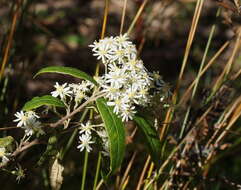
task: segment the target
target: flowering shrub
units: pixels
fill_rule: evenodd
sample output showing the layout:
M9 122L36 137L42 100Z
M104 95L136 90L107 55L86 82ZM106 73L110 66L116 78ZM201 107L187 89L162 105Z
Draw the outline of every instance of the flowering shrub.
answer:
M105 72L100 76L94 79L85 73L76 69L67 67L50 67L40 70L37 75L44 73L60 73L69 75L83 79L81 83L69 83L59 84L57 81L54 86L55 90L51 92L51 96L34 97L31 101L27 102L21 111L15 114L16 118L13 122L17 122L17 126L23 129L25 133L22 143L18 145L18 150L31 138L41 138L42 135L48 135L45 126L54 128L64 124L64 130L74 125L79 130L79 144L77 147L81 152L85 150L89 153L93 150L93 145L97 144L102 146L102 153L106 156L110 157L110 168L109 175L113 173L120 165L124 156L125 144L125 135L124 122L134 119L144 132L146 136L147 143L149 143L154 161L156 156L158 156L160 149L160 144L156 130L139 116L141 107L151 107L153 103L153 99L160 102L164 101L166 95L162 88L164 84L160 76L157 72L152 73L148 72L143 63L138 57L135 45L130 41L128 36L126 34L115 37L108 37L94 42L91 46L94 56L105 65ZM46 124L41 122L41 114L37 114L38 109L42 106L46 106L56 114L56 123ZM3 146L0 150L0 155L3 163L7 164L11 159L11 154L7 154ZM85 110L90 111L90 116L88 120L86 115L80 120L77 113L84 115ZM54 155L55 159L60 159L61 155L58 149ZM52 141L50 136L48 144L56 144L57 140ZM57 110L65 110L65 116ZM60 166L60 162L55 162L55 167ZM146 132L147 131L151 132L151 136ZM61 174L63 170L61 165ZM101 119L94 119L100 117Z

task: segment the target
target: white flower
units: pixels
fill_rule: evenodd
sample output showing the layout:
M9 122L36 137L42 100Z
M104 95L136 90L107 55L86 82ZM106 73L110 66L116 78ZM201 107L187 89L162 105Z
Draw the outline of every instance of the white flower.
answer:
M130 59L127 63L126 61L126 67L132 71L135 70L133 71L142 70L144 66L143 65L142 61L134 59Z
M87 92L91 90L94 86L93 83L92 83L88 81L81 81L83 82L79 85L79 89L85 92Z
M10 154L8 153L6 153L6 148L2 147L0 147L0 158L2 158L2 163L5 163L9 161L8 157L6 156Z
M91 141L91 136L87 134L82 134L80 137L79 135L80 145L77 146L78 150L79 148L81 152L85 149L88 151L86 152L89 152L93 149L90 147L91 146L89 145L94 143L94 141Z
M81 129L79 133L81 133L79 134L85 133L89 135L91 135L91 131L94 130L95 125L92 125L90 121L89 121L85 124L82 123L81 126L80 130Z
M126 90L124 95L123 95L127 102L130 101L130 102L132 101L136 104L140 104L138 103L139 95L137 89L137 87L133 85L134 86L132 86Z
M123 64L124 62L125 50L121 48L123 47L118 46L114 47L113 46L112 52L113 50L113 55L111 56L111 60L112 62L117 61L118 64Z
M106 81L108 84L109 82L111 86L116 88L120 88L121 87L125 84L126 78L127 77L125 71L120 69L121 70L117 70L114 72L108 72L110 73L105 75Z
M25 134L28 136L30 136L34 134L35 133L43 134L44 132L41 128L41 123L36 119L40 117L33 111L29 111L25 112L22 111L18 112L14 115L18 118L14 120L14 122L18 122L17 126L23 128L25 130Z
M118 99L120 97L121 93L120 89L112 86L107 85L103 85L102 87L103 89L102 91L107 93L106 96L107 98L111 100Z
M100 44L102 44L108 46L110 50L114 47L116 46L116 44L115 39L111 36L112 37L107 37L103 39L100 40Z
M100 43L98 44L98 48L94 48L92 49L94 53L94 54L92 55L97 56L97 60L101 60L104 64L107 63L107 62L111 56L111 52L109 50L109 46L108 44Z
M96 41L94 41L93 44L91 44L88 46L92 48L92 52L93 50L95 52L99 47L101 43Z
M133 117L135 114L136 113L135 108L134 106L130 107L126 107L126 108L122 110L121 115L123 123L124 121L128 121L129 119L133 119Z
M76 103L80 103L83 99L87 99L87 97L85 93L82 91L80 90L76 92L75 95L75 101Z
M126 32L124 35L117 36L115 39L116 43L120 46L124 48L126 48L130 46L131 44L132 46L132 42L127 40L130 38L128 36Z
M64 85L59 85L57 81L56 84L53 86L57 89L55 91L51 92L51 94L53 97L57 97L59 96L62 100L66 98L66 96L71 96L72 92L70 89L70 87L66 87L67 85L67 83L62 84Z
M15 116L18 118L12 121L17 122L18 122L17 126L20 127L24 125L26 125L27 120L29 119L27 115L22 111L18 112L16 112Z
M128 102L128 100L123 98L118 98L120 99L116 99L112 101L107 102L107 105L110 106L114 106L114 113L118 114L120 112L124 109L128 109L126 108L129 107Z

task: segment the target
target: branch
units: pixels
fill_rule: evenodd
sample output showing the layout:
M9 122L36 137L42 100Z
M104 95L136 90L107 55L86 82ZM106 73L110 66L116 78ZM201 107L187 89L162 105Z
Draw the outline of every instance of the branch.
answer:
M91 102L94 101L99 98L104 96L106 94L104 93L99 94L101 95L94 96L94 95L91 97L85 102L76 109L70 113L68 114L58 121L56 123L50 124L50 127L54 128L60 125L66 120L70 118L79 112Z

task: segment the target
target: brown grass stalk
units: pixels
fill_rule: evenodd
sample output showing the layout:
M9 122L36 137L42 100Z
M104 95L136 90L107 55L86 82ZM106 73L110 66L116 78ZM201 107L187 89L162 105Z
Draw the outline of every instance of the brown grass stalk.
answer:
M187 61L193 41L197 26L200 16L203 5L203 0L198 0L196 6L194 14L190 31L185 51L181 69L177 82L176 87L173 94L172 99L172 104L175 105L177 100L178 92L183 76L185 68L187 64ZM162 140L166 132L170 122L172 118L173 111L174 111L172 107L170 107L167 112L166 115L163 126L160 132L160 139Z
M122 34L124 25L125 17L126 14L127 0L124 0L124 3L122 12L121 23L120 30L120 34Z
M200 74L200 77L214 64L216 60L221 54L226 49L230 43L229 41L227 42L225 42L217 52L211 59L203 69ZM194 80L185 92L180 99L181 100L177 103L180 105L181 105L185 102L186 102L189 97L191 91L197 81L196 77Z
M6 46L4 50L3 60L2 62L0 74L0 80L2 79L6 65L9 59L10 50L13 43L14 34L16 30L17 25L17 21L20 15L20 11L22 3L22 0L18 0L16 4L17 4L16 10L13 15L12 21L9 34L8 37Z

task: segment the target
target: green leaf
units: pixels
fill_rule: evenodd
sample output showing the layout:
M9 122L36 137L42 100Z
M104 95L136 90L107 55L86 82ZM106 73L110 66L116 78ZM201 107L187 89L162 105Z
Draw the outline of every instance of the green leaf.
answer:
M150 152L152 159L155 163L155 164L159 165L160 164L161 152L161 144L157 130L155 130L155 129L148 121L143 118L139 116L135 116L134 119L134 120L137 124L140 129L146 140L145 141Z
M108 106L107 107L106 101L104 98L100 98L96 100L97 107L100 113L102 119L105 125L106 130L108 134L109 139L110 157L110 170L106 178L116 171L120 166L124 157L125 149L125 132L124 125L120 118L114 113L113 112L113 108Z
M69 75L74 77L87 80L91 82L96 85L97 85L97 82L89 75L84 72L81 71L75 68L70 67L56 66L49 66L51 67L47 67L42 69L36 74L35 74L34 78L40 74L45 73L56 73Z
M39 97L35 97L31 100L25 103L24 108L23 106L22 110L27 111L34 109L35 109L44 105L60 107L65 107L64 103L59 99L49 95L44 95L46 96Z

